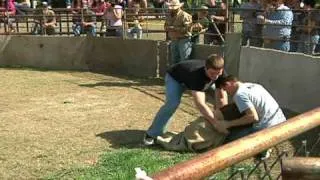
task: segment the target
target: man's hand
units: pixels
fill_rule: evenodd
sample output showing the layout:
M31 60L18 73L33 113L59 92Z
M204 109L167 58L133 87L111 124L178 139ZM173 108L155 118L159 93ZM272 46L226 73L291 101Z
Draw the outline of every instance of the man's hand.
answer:
M203 26L199 23L194 23L191 27L191 31L194 32L200 32L202 30Z
M229 122L222 120L218 121L216 121L212 123L212 124L218 132L228 135L226 134L230 134L229 133L228 129L227 131L228 125L227 123Z
M265 17L262 15L258 15L257 18L257 23L260 24L265 24Z

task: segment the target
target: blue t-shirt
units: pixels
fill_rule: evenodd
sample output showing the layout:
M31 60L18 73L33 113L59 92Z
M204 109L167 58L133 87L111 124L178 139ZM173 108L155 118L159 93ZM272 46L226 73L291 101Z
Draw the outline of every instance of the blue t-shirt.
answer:
M262 86L258 84L250 83L242 83L239 87L236 93L234 94L233 99L239 110L242 114L246 110L253 107L256 109L259 119L259 121L253 125L254 128L259 130L264 128L273 126L282 122L287 121L283 113L278 104L268 91Z

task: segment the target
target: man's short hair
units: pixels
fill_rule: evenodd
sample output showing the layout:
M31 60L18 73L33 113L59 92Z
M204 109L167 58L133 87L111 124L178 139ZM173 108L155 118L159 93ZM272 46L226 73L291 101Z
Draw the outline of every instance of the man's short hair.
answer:
M220 76L215 82L216 88L221 88L221 87L226 85L226 82L233 81L238 81L238 78L237 77L232 75L230 75L223 77L224 76Z
M224 60L222 56L216 54L213 54L209 55L206 61L205 65L207 69L213 68L214 69L220 69L224 68Z

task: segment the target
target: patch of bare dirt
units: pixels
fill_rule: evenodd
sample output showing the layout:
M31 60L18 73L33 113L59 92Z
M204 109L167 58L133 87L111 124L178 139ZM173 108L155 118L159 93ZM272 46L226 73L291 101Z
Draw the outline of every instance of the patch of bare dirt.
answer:
M105 150L131 145L136 146L140 143L144 130L149 126L154 115L163 102L164 98L164 90L161 80L131 80L86 72L69 72L37 71L25 69L0 69L0 147L0 179L25 179L36 178L51 172L73 166L85 166L94 164L98 156ZM181 130L185 124L192 120L197 113L188 97L186 96L180 110L178 110L170 126L170 130Z

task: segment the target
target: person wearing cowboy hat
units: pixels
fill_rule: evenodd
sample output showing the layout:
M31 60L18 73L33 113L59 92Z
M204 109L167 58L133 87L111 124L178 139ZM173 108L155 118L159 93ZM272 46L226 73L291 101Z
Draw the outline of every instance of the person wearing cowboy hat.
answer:
M200 7L195 14L192 15L192 22L193 20L192 27L192 34L193 34L191 39L193 44L199 44L200 40L200 34L203 34L208 29L210 22L210 21L208 17L208 7L204 5L203 5L201 6Z
M167 1L166 5L168 9L169 13L166 20L164 25L164 29L167 33L168 38L171 40L170 46L171 54L171 64L174 64L184 60L189 59L192 49L191 37L192 35L191 29L192 21L192 16L186 12L181 9L184 3L180 3L180 1L178 0L172 0L168 2Z
M43 1L37 11L35 12L37 16L35 19L35 24L33 25L31 33L34 35L40 34L43 35L54 35L56 30L56 20L55 13L53 10L49 9L49 4L45 1Z

